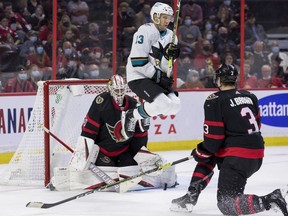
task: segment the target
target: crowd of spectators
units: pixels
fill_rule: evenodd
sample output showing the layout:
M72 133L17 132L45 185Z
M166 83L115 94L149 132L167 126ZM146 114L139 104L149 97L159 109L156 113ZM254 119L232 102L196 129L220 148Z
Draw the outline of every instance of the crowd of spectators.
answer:
M0 92L33 92L37 91L37 81L52 79L52 57L53 31L53 1L49 0L21 0L17 1L7 0L0 0L0 79ZM112 74L112 62L113 4L113 0L100 0L96 1L88 0L58 0L57 3L57 50L56 62L57 66L56 79L74 78L85 79L108 79Z
M218 1L214 0L200 1L194 0L183 1L180 12L180 16L179 31L178 35L181 52L180 58L178 61L178 73L177 88L202 89L202 85L206 88L215 88L210 83L216 68L223 63L229 64L233 63L240 69L240 1L226 0ZM245 65L244 88L285 88L288 84L287 54L280 51L277 41L269 41L267 35L263 26L258 23L254 14L249 8L249 1L245 7Z
M57 15L58 19L57 34L57 79L73 78L86 79L108 79L112 74L112 58L113 28L117 32L117 69L125 70L126 61L130 52L132 39L134 33L140 25L151 22L150 15L150 8L157 0L118 0L118 5L116 6L112 0L58 0ZM177 61L177 87L193 89L214 88L211 83L215 70L222 63L233 63L240 67L240 1L232 0L182 0L180 11L178 34L179 44L181 51L180 57ZM53 0L0 0L0 71L2 86L0 84L0 92L26 92L37 91L37 81L52 79L52 44L53 38L52 29L53 25L52 20ZM259 88L284 87L288 86L288 58L286 53L280 51L278 41L269 41L263 26L257 23L257 18L249 8L248 2L245 8L245 63L244 88ZM113 6L117 8L117 26L113 27ZM172 6L173 1L164 1Z

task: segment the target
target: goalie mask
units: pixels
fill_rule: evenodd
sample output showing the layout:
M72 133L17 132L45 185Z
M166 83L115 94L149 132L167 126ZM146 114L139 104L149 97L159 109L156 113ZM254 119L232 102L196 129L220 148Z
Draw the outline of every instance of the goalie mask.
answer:
M156 2L152 7L150 13L151 19L154 23L159 24L160 22L160 18L161 14L170 15L171 17L171 22L173 22L174 21L173 16L173 9L167 4L159 2ZM154 14L156 14L157 20L154 19Z
M112 96L115 102L120 106L124 105L123 104L124 99L126 92L127 86L126 82L122 76L118 75L113 75L109 80L107 85L111 96Z

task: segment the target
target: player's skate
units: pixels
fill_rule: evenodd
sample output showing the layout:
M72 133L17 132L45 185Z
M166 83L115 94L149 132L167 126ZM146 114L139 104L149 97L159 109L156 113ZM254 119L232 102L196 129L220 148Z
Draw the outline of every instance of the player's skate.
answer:
M134 132L135 132L135 128L137 120L133 117L133 110L128 110L125 112L124 110L122 113L121 120L122 128L122 132L125 139L128 139L133 136Z
M142 132L148 131L150 126L150 118L144 118L146 119L142 119L138 120L140 129Z
M170 208L171 211L180 212L192 212L193 210L193 206L195 206L197 202L200 193L200 189L198 189L194 188L193 190L189 191L183 196L179 198L175 199L172 200L172 204Z
M266 210L277 207L279 209L280 209L284 216L288 216L287 204L284 197L287 195L287 190L283 190L277 189L271 193L267 195L262 198L263 199L263 203Z

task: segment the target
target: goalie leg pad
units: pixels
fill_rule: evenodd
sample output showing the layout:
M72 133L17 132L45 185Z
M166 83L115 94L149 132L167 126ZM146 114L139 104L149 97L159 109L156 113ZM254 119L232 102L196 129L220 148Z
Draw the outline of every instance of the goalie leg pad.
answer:
M65 167L55 167L53 171L54 171L54 176L52 177L50 182L49 185L50 190L57 190L62 191L70 190L70 173L69 168Z
M51 180L49 187L49 188L53 187L53 190L62 191L75 190L90 189L104 185L104 184L103 180L102 180L89 170L80 171L73 169L75 168L70 169L69 167L57 167L55 168L54 169L54 175ZM101 167L101 170L105 171L105 172L110 178L116 180L114 181L118 181L118 178L117 167ZM102 191L114 191L116 190L112 187L104 190Z
M70 186L71 190L84 189L92 189L92 188L101 186L105 184L105 182L89 170L80 171L72 170L70 172ZM118 181L117 167L99 167L103 172L112 179L116 181ZM102 191L115 191L115 187L111 187L104 190Z
M163 170L162 174L160 176L160 181L161 187L165 189L166 188L175 187L177 184L177 175L175 171L175 166L172 166L168 168Z
M69 164L70 167L80 171L87 170L91 162L92 163L94 164L98 156L99 150L99 146L93 143L95 142L91 139L86 137L80 136L78 139L76 148Z

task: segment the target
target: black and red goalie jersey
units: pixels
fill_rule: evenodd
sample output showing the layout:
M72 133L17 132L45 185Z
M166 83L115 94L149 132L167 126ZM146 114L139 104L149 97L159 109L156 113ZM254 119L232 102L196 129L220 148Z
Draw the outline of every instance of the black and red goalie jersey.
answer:
M133 98L125 94L123 106L119 106L112 97L109 92L105 92L100 94L94 99L86 117L86 121L82 126L82 131L81 136L84 136L93 139L95 143L99 146L101 152L108 156L113 157L117 156L131 148L135 155L139 149L143 146L147 146L148 135L147 131L141 132L140 128L136 125L134 136L126 140L122 138L121 133L122 126L121 125L121 115L122 111L129 109L135 108L138 102Z

